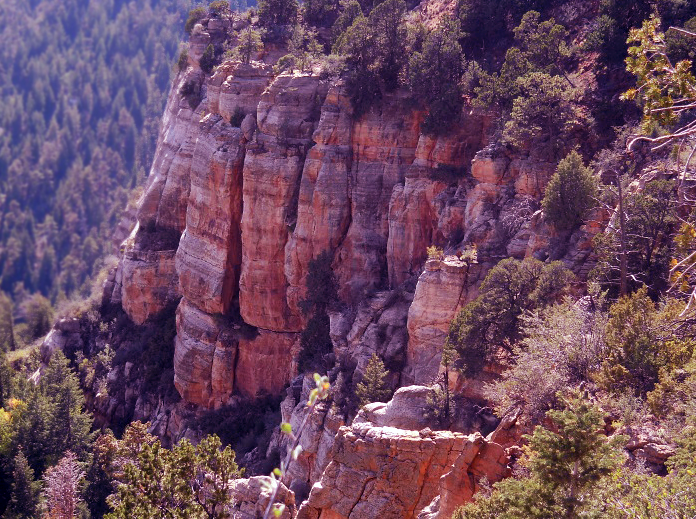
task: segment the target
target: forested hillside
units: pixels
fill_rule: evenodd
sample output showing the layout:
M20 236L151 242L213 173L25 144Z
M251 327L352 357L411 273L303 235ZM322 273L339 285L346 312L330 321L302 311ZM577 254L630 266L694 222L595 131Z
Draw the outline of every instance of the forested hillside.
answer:
M133 190L145 177L154 152L160 120L172 74L172 69L190 4L190 0L85 0L45 1L3 0L0 4L0 222L0 289L14 299L16 314L31 294L40 294L55 304L88 290L88 281L103 265L103 256L113 252L113 233Z

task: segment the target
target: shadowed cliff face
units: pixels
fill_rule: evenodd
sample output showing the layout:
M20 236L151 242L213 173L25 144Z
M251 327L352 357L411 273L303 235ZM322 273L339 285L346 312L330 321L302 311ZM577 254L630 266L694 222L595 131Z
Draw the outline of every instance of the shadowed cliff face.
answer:
M226 28L216 26L193 32L188 69L178 74L169 99L147 188L139 203L136 228L126 242L109 297L140 325L179 299L175 356L175 384L185 401L207 407L223 406L234 393L253 396L260 391L278 393L294 374L299 334L306 321L299 304L305 297L305 280L310 261L326 250L333 252L333 268L346 310L332 314L332 338L338 353L351 356L361 371L373 352L401 359L403 383L429 383L438 373L442 344L450 319L471 299L488 269L504 256L564 259L577 272L586 267L592 228L579 230L572 247L559 248L538 213L539 201L554 165L518 156L489 143L492 115L467 111L451 134L438 138L420 134L422 116L401 92L394 93L362 118L355 118L341 83L310 74L273 76L270 56L248 64L224 62L208 77L197 66L203 48ZM465 266L452 258L423 272L427 247L434 244L456 254L472 243L478 246L478 264ZM238 334L239 324L256 329L253 334ZM386 293L401 289L398 305ZM415 293L411 284L420 275Z

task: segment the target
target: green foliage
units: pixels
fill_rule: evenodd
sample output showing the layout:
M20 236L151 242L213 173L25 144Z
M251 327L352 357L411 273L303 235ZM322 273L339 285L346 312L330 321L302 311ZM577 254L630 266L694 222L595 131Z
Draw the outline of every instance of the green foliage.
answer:
M204 7L201 6L194 8L189 12L188 17L184 25L184 29L186 33L190 35L192 33L193 29L198 22L206 17L207 11Z
M691 62L683 60L673 65L667 54L664 34L659 31L660 20L654 17L645 21L642 28L632 30L628 41L638 45L629 47L629 56L626 60L627 71L636 75L637 88L628 90L623 96L628 99L640 99L643 110L643 131L648 134L653 124L671 125L677 122L680 113L689 109L696 97L696 79L691 70ZM688 108L679 108L684 105Z
M298 359L298 367L301 372L316 371L324 371L328 368L327 357L332 351L333 347L329 332L330 323L327 310L338 301L338 286L331 265L333 258L329 251L325 251L310 261L305 282L306 288L306 298L299 303L304 314L311 316L300 337L301 350Z
M5 294L0 291L0 351L5 352L14 350L16 346L14 331L13 306L12 300ZM0 407L2 407L2 396L0 393Z
M589 210L595 206L598 187L598 182L591 169L584 166L581 155L574 150L559 163L555 172L547 185L542 204L546 218L556 227L561 230L569 230L573 229L582 223Z
M92 437L90 431L92 423L91 415L83 411L84 396L76 376L65 357L60 351L55 351L37 388L30 385L27 389L26 402L13 411L13 450L21 447L35 473L40 477L48 465L57 463L68 449L76 454L81 460L85 460L91 447Z
M505 125L504 139L514 145L520 147L528 147L533 143L545 142L554 152L562 151L572 131L588 122L582 113L573 108L573 102L576 98L576 93L561 76L551 76L542 72L533 72L517 79L516 83L520 93L513 101L510 119Z
M360 4L357 0L349 0L345 5L333 25L331 34L334 44L339 38L353 23L357 19L363 16L363 13Z
M215 49L213 45L209 44L206 48L201 57L199 63L202 71L207 74L210 74L213 70L217 62L215 55Z
M373 354L365 369L361 382L356 385L356 395L359 399L361 406L374 402L387 402L391 396L392 392L387 386L385 380L389 373L385 368L383 361L375 354Z
M631 391L638 395L644 395L653 389L658 380L661 371L666 374L684 365L691 357L696 343L691 339L680 339L672 334L680 324L674 321L683 308L683 304L673 300L669 304L658 310L648 295L646 288L642 288L636 292L620 299L611 308L606 330L607 355L597 379L601 386L610 391Z
M308 24L317 27L321 27L330 28L335 22L339 15L339 0L307 0L303 2L304 14L304 21Z
M693 37L684 34L675 30L671 30L665 33L665 44L668 56L673 64L685 60L689 60L692 64L692 70L696 61L696 51L693 44ZM696 16L686 21L683 26L684 29L691 32L696 32Z
M208 11L211 16L218 17L222 14L226 13L230 11L230 4L228 0L213 0L208 7Z
M648 294L655 300L668 285L670 262L674 245L672 237L676 231L675 197L673 181L659 181L648 182L643 190L624 196L625 227L628 287L629 291L634 291L644 285L648 286ZM619 274L622 247L620 229L617 222L603 233L598 234L592 243L598 256L598 263L591 276L605 285L613 296L618 295Z
M475 90L478 96L477 103L482 106L498 106L504 111L510 111L515 100L524 93L525 81L524 76L534 73L542 73L548 76L562 74L561 63L570 53L564 42L568 35L566 30L552 19L541 23L539 12L531 11L526 13L520 24L514 31L516 45L507 50L505 61L499 73L482 74L481 85Z
M677 436L678 447L674 456L667 460L668 474L664 476L631 473L627 470L622 471L616 481L602 492L598 492L597 501L602 506L596 506L603 516L611 519L636 518L658 519L668 517L692 517L696 512L696 487L694 477L696 454L696 427L690 425L681 430Z
M462 24L464 34L463 43L467 53L481 58L492 49L500 48L511 36L510 28L519 23L524 14L531 10L542 11L550 2L546 0L501 0L493 2L486 0L459 0L457 4L457 12Z
M462 36L459 20L446 20L426 37L422 51L413 53L410 58L408 69L408 86L416 98L427 106L429 111L423 125L423 132L435 134L448 131L459 116L463 101L459 81L463 73L464 59L462 49L458 41Z
M348 70L346 85L356 114L360 115L368 110L382 95L382 91L392 91L398 86L400 73L406 61L405 45L406 39L406 29L403 20L405 5L404 0L386 0L373 9L368 18L360 16L356 18L351 26L341 35L336 44L335 50L344 56Z
M49 300L39 294L35 294L22 305L22 309L27 327L26 329L27 335L27 343L45 335L50 330L53 323L54 314L53 309Z
M622 460L617 447L625 438L618 436L610 440L602 433L604 423L601 411L581 397L575 396L568 400L566 408L561 411L549 411L548 416L554 426L551 430L537 425L532 435L527 437L528 441L526 464L530 472L530 477L517 479L511 478L495 484L493 492L489 496L481 497L474 502L459 509L453 517L457 519L477 519L502 517L509 519L549 518L554 517L575 518L586 517L585 513L592 511L593 497L603 483L620 465Z
M514 349L514 365L503 374L501 379L485 387L486 397L493 403L497 416L503 416L514 408L519 408L535 423L540 422L548 411L558 406L558 394L589 380L591 376L599 370L605 358L607 348L604 339L607 314L598 308L588 310L569 300L523 318L522 334L524 338ZM594 304L601 307L601 299Z
M238 37L238 43L231 55L244 63L249 63L251 56L263 50L262 33L251 26L248 26L241 30Z
M297 0L260 0L258 4L258 10L259 24L270 31L277 30L278 26L290 25L293 26L296 24L299 7Z
M222 519L229 516L229 507L232 503L230 493L231 481L241 475L235 460L235 453L228 447L221 451L221 441L215 436L207 436L195 448L186 440L182 440L171 450L164 449L158 441L138 445L138 452L123 468L117 493L111 501L114 511L105 517L112 519L139 517L204 518Z
M532 258L521 261L510 258L501 261L489 272L480 288L478 297L463 308L451 323L447 340L455 349L459 356L458 363L468 375L479 372L487 361L491 360L499 347L512 351L514 345L522 336L521 331L522 322L521 317L524 312L547 306L560 298L563 294L573 276L560 262L545 264Z
M179 55L177 59L177 67L178 71L185 71L188 66L188 47L184 46L180 49Z
M14 467L12 477L12 487L10 499L8 506L3 517L10 519L33 519L38 516L39 506L39 499L41 483L34 480L34 472L29 465L26 458L21 451L14 458Z
M189 2L182 0L126 0L86 3L81 0L49 1L6 0L0 14L0 83L4 86L0 114L0 191L3 195L0 212L0 289L12 297L19 308L24 297L38 291L54 303L60 298L84 297L92 286L88 280L102 268L104 254L112 251L113 232L126 206L131 189L145 178L154 154L159 126Z
M294 28L290 40L288 48L289 54L285 56L278 62L277 71L279 72L286 68L291 70L297 68L304 73L308 67L311 68L312 62L318 57L322 55L323 47L318 42L316 38L316 33L302 25L297 24Z

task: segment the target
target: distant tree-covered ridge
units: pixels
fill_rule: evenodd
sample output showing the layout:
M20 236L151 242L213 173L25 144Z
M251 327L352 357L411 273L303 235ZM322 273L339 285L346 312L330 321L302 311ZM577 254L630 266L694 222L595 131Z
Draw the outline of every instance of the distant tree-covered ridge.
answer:
M133 188L144 180L154 153L160 121L185 20L190 6L190 0L66 0L58 2L43 0L5 0L0 6L0 169L0 288L19 304L26 295L39 292L53 302L86 291L89 278L100 270L102 256L112 251L111 236Z

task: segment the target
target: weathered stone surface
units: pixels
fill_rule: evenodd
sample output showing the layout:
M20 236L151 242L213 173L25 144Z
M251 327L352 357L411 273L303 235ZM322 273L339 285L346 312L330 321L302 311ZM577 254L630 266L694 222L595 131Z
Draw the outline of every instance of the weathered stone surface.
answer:
M256 476L246 479L237 479L232 482L230 495L233 497L234 504L231 508L230 512L235 519L262 519L270 498L270 492L265 489L266 485L270 482L270 477L266 476ZM290 491L281 482L276 498L275 502L284 504L285 508L283 512L279 517L282 519L291 519L295 516L296 510L294 494Z
M48 364L53 353L58 350L63 351L68 347L75 348L82 345L82 340L80 332L80 324L79 319L71 318L57 320L40 345L40 355L42 364Z
M294 375L293 360L297 353L298 343L298 334L292 333L279 333L267 330L258 330L257 334L251 338L243 336L239 338L239 350L235 373L235 385L236 391L243 395L255 397L260 393L277 395Z
M378 402L365 405L359 412L353 422L354 424L368 422L378 427L389 426L401 429L418 431L428 427L436 427L434 421L427 416L427 411L432 406L428 404L428 398L432 398L434 392L432 387L412 385L400 388L396 391L391 400L387 403Z
M240 308L242 317L249 324L272 331L299 331L302 327L302 316L288 306L286 296L287 282L284 271L285 259L285 247L291 227L296 219L296 204L304 160L327 86L317 78L305 76L279 76L262 97L257 112L258 128L254 145L247 145L243 179L242 256L242 268L240 280Z
M225 120L229 121L237 109L248 115L256 116L258 104L262 94L269 84L272 78L272 66L255 61L248 64L231 61L224 61L216 70L208 85L208 102L209 110L222 116Z
M449 257L442 261L435 259L428 261L423 272L419 278L413 302L409 309L407 326L409 335L406 366L403 377L403 382L409 384L425 384L432 383L439 373L443 347L449 328L450 322L461 308L477 296L476 284L481 274L481 265L461 261L455 257Z
M182 233L186 222L186 210L189 191L189 173L194 147L199 134L198 122L207 105L204 100L193 111L187 99L179 94L180 87L189 82L201 82L200 72L196 72L191 69L177 78L172 88L162 120L162 126L155 155L150 173L147 187L138 204L137 219L141 226L149 231L158 228L173 229Z
M159 313L179 298L178 285L175 266L176 239L166 235L160 245L159 241L163 237L159 232L147 233L136 227L133 238L128 240L122 260L122 283L121 296L123 309L136 324L142 324L149 318ZM154 250L148 247L153 246Z
M389 427L377 427L365 422L340 428L336 437L331 461L325 470L320 481L313 486L308 499L298 511L298 519L311 518L415 518L441 491L441 487L468 493L467 486L471 489L469 498L477 486L476 479L484 475L495 481L500 479L499 473L505 469L506 459L501 447L490 444L478 433L468 436L447 431L410 431ZM440 478L449 475L443 484Z
M337 87L330 90L322 107L321 116L313 138L315 144L310 150L305 161L299 188L296 225L285 247L285 273L288 282L287 295L288 304L294 313L299 312L299 302L305 297L304 286L309 261L325 251L333 252L338 248L346 234L351 219L350 186L352 161L350 101Z
M391 370L385 380L387 386L396 389L400 376L397 369L405 363L405 351L408 340L406 325L407 314L412 298L412 293L399 289L391 291L381 291L366 299L360 304L355 312L348 310L343 312L330 314L330 334L337 356L355 365L354 384L359 381L373 354L377 354Z
M395 185L403 183L409 166L413 163L419 138L419 114L407 108L401 93L384 98L381 110L372 110L353 123L351 137L352 154L351 177L351 221L345 238L337 253L337 275L341 289L341 294L347 301L358 301L366 291L378 287L388 269L386 262L386 252L389 229L389 205Z
M213 407L226 403L234 388L235 378L234 369L238 346L238 341L233 332L232 325L221 317L212 316L198 309L183 298L177 309L177 334L175 342L174 369L175 373L174 384L184 400L207 407Z
M281 404L282 421L291 424L293 431L299 432L303 422L306 422L298 440L303 450L295 461L290 465L285 480L286 484L293 490L298 501L304 500L307 496L312 485L318 481L329 462L335 436L344 422L335 406L320 403L311 410L306 406L311 390L315 388L316 384L311 376L304 376L301 382L301 390L295 394L293 386L288 389L288 395ZM287 436L277 433L269 447L269 452L276 450L284 455L291 444Z
M181 239L176 256L176 264L181 290L188 302L209 313L226 313L236 293L241 263L241 235L240 224L242 209L242 168L245 151L245 140L240 129L233 128L218 115L209 114L201 121L199 138L196 143L191 171L191 185L186 220L186 229Z

